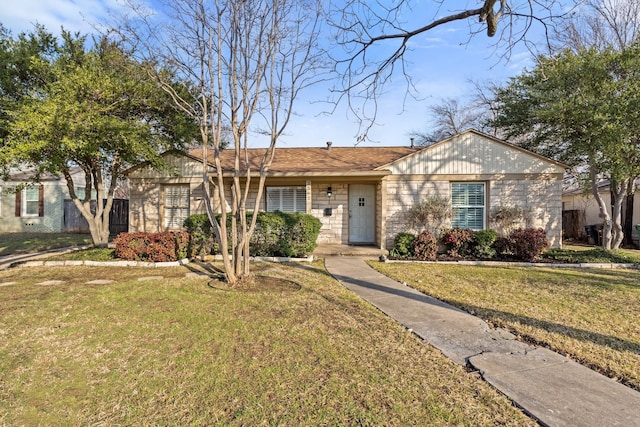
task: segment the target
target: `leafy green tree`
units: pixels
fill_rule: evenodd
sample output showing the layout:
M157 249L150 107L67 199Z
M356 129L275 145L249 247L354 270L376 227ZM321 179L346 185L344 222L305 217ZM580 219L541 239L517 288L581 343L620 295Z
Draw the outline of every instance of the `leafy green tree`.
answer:
M48 67L42 67L43 64L50 60L58 54L60 47L56 38L41 26L36 26L32 33L23 33L14 39L8 30L0 24L0 145L6 139L10 119L8 111L24 98L41 90L45 85L51 81L52 77Z
M87 221L95 245L107 245L109 236L109 215L117 182L129 166L146 161L157 167L163 166L159 151L174 148L180 148L193 135L194 125L171 108L169 96L147 74L144 69L116 45L103 38L97 41L91 49L85 51L86 38L63 33L63 40L53 58L33 57L29 64L45 71L52 77L41 86L26 84L27 93L9 109L8 136L0 157L0 165L27 165L36 169L39 174L45 172L64 176L72 200ZM80 198L71 174L73 167L80 167L84 172L84 195Z
M634 180L640 173L640 57L640 45L635 44L622 51L589 49L583 49L577 52L566 50L554 56L538 58L536 67L511 80L507 86L497 91L497 98L500 108L495 124L506 132L507 136L521 141L525 147L568 164L581 173L582 180L587 183L598 203L603 224L603 248L617 249L622 241L621 212L623 200ZM612 209L610 215L598 189L598 183L604 179L609 180L612 188Z

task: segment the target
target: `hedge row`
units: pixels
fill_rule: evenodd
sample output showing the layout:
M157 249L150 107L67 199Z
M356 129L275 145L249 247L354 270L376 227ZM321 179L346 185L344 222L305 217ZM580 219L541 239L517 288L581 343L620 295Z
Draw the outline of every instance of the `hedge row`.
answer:
M456 259L466 258L483 259L510 259L522 261L535 261L549 246L546 233L543 229L528 228L515 230L505 237L499 237L495 231L490 229L477 231L466 229L454 228L444 232L438 240L431 232L425 230L416 236L410 233L401 233L396 236L390 255L395 258L427 260L436 260L440 249L444 248L447 256Z
M116 257L120 259L151 262L164 262L175 261L186 258L189 239L189 233L185 232L165 232L151 233L138 232L134 233L120 233L114 240Z
M317 240L321 225L320 220L310 215L302 213L270 212L260 211L258 215L255 231L250 241L250 255L258 256L302 257L311 253L317 247ZM216 253L219 249L214 242L213 229L206 214L195 214L185 220L184 225L191 236L188 254L192 257ZM228 216L228 229L230 229L230 220ZM248 222L252 214L248 213Z

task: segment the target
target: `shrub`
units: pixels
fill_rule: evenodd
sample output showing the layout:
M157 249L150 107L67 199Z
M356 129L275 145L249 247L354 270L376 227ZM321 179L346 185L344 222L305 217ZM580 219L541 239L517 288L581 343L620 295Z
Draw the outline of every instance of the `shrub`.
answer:
M510 247L513 256L517 259L527 261L533 261L544 252L543 251L549 247L546 231L540 228L536 229L532 228L516 229L509 235Z
M437 235L439 233L441 225L451 218L452 212L450 201L448 197L430 196L412 206L407 212L407 219L410 224L420 229L425 229Z
M320 220L310 215L302 213L274 212L268 212L260 211L257 216L255 229L249 243L250 254L254 256L268 256L301 257L313 252L317 245L317 240L321 225ZM186 219L184 225L192 235L189 247L189 255L194 256L212 253L218 248L214 238L213 229L206 214L195 214ZM231 242L231 216L227 214L227 228L229 235L229 242ZM247 212L247 223L250 223L253 212ZM216 220L220 221L222 215L216 214Z
M420 260L435 260L437 256L438 250L438 245L437 240L433 234L429 230L424 230L414 239L413 244L413 251L416 258Z
M497 231L490 229L486 229L484 230L480 230L475 232L473 236L472 249L472 253L474 257L487 259L488 258L493 258L496 254L496 249L494 249L493 245L497 238Z
M286 226L280 234L280 238L275 256L296 257L304 256L312 252L316 248L318 235L321 227L321 223L319 219L311 215L303 213L293 213L275 212L279 215L282 215Z
M185 219L183 224L190 236L189 243L187 249L187 253L190 258L198 256L202 256L214 253L216 244L215 243L213 228L207 214L194 214Z
M256 227L250 241L250 253L255 256L273 256L278 253L282 236L286 227L286 222L284 216L274 212L259 212L257 218ZM250 217L246 220L250 221Z
M444 232L441 241L447 248L447 254L453 257L464 257L471 254L471 244L473 241L474 235L474 231L469 229L453 228Z
M410 257L414 255L413 250L413 243L415 239L415 235L410 233L402 232L397 235L394 239L394 245L390 252L391 256L399 258L406 258Z
M151 262L162 262L175 261L185 258L187 254L187 248L189 240L189 234L186 232L170 232L148 233L139 232L137 233L120 233L114 240L116 257L120 259Z
M511 248L512 244L508 237L498 236L493 244L493 248L496 252L496 256L502 259L508 258L512 256L512 252Z

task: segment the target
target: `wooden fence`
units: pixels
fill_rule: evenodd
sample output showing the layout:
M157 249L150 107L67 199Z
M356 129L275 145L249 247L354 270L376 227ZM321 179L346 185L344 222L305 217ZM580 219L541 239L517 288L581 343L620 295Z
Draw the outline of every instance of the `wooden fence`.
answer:
M122 232L128 232L129 200L123 199L114 199L110 215L110 223L109 227L110 235L114 236ZM89 227L87 222L75 205L71 199L64 199L64 231L70 233L89 233ZM92 211L95 212L95 202L92 202Z

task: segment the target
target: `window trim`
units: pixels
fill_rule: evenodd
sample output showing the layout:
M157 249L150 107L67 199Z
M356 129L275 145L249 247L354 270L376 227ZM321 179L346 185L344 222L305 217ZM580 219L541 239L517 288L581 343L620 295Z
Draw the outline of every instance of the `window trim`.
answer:
M268 212L280 211L285 212L291 212L306 213L307 211L306 201L307 191L306 185L282 185L266 186L265 209ZM287 210L283 209L283 191L288 189L293 190L292 200L293 202L293 210ZM279 193L279 206L274 209L271 206L271 193L277 190ZM303 194L297 194L300 190ZM299 202L302 206L298 206Z
M473 209L482 208L482 223L481 228L470 228L473 230L482 230L486 229L487 223L487 217L486 219L487 211L487 183L483 181L458 181L454 182L450 182L451 201L452 215L452 227L460 227L454 224L455 216L456 218L455 211L457 209L468 209L475 208ZM483 195L482 205L472 204L458 205L454 205L453 194L453 189L454 185L482 185ZM468 225L462 228L469 228Z
M42 184L36 186L28 187L22 189L18 195L17 193L16 202L19 204L16 207L16 212L17 216L29 218L42 217L44 216L44 188ZM37 198L34 200L27 200L27 194L28 190L37 190ZM35 213L28 213L28 202L37 202L37 208Z
M182 218L174 215L170 224L168 221L170 216L168 214L168 209L182 210L186 210L186 214L182 220L182 221L189 217L191 211L190 206L191 191L190 184L186 183L180 183L176 184L164 184L162 190L162 224L164 229L173 230L182 229L183 227L182 223L176 226L176 218ZM168 206L167 201L167 188L181 188L186 188L186 198L183 200L187 203L184 205ZM182 198L178 197L178 202L180 202Z

